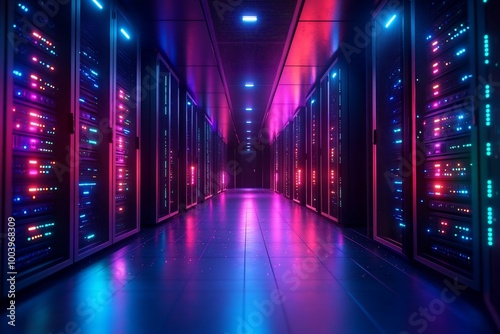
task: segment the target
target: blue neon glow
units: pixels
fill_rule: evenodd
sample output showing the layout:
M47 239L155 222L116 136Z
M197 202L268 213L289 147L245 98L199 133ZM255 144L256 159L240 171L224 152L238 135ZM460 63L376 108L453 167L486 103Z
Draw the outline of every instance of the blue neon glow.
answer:
M96 0L92 0L95 5L100 9L103 9L103 6Z
M18 3L18 5L21 9L22 10L25 12L28 12L28 8L24 5L20 3Z
M254 87L254 83L248 82L249 83L245 83L245 87L250 88Z
M244 110L248 111L252 111L254 109L250 107L248 107Z
M337 72L335 72L332 74L332 78L335 78L337 76Z
M388 28L393 22L396 18L397 17L395 13L389 20L386 24L385 27L386 28Z
M122 28L121 27L120 31L126 38L130 40L130 35Z
M314 104L316 101L314 98L311 102L311 104Z
M257 16L253 15L246 15L242 16L242 21L245 22L257 22L258 19Z

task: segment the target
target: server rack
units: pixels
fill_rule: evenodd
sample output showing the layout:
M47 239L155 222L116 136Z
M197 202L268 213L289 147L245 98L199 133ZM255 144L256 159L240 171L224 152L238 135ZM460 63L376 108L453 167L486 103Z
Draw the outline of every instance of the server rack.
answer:
M321 191L322 196L321 205L321 214L331 219L336 222L339 222L341 197L340 157L341 153L341 129L342 119L341 86L342 75L336 60L322 80L320 84L321 110L321 146L322 150L321 159L321 178L322 182Z
M293 200L300 204L304 204L305 186L305 146L305 108L299 108L294 116L293 129L293 149L292 153L293 165Z
M197 111L195 103L189 94L185 93L186 95L184 100L185 104L183 107L185 111L185 149L183 153L185 154L184 161L185 169L185 207L189 208L197 204L198 187L198 167L197 163L198 153L198 148L197 141L198 143Z
M292 133L293 121L290 121L285 127L282 133L282 140L283 164L284 168L283 169L283 183L284 193L285 197L291 199L292 197L292 147L291 149L292 143Z
M314 89L314 90L306 100L306 131L305 135L306 143L306 158L307 162L306 171L306 206L315 211L319 211L319 179L320 175L319 164L319 135L320 131L319 112L320 107L319 90Z
M112 198L114 242L120 240L139 231L139 186L140 182L139 159L139 141L140 89L140 69L139 46L137 36L125 16L120 10L116 9L113 16L112 29L112 44L115 50L112 60L112 66L114 74L112 78L112 115L111 122L113 129L113 161L112 168L113 172L112 183L113 194Z
M180 210L180 201L181 197L180 188L181 177L180 174L181 166L180 157L181 149L180 147L181 143L179 130L181 125L180 122L180 100L179 79L175 76L173 72L170 72L170 101L171 105L170 124L170 174L169 178L170 188L170 214L177 214Z
M71 152L73 127L69 126L74 114L72 102L74 91L72 69L73 64L71 56L74 51L72 15L74 9L71 4L59 7L59 14L36 26L32 23L34 14L43 9L34 1L7 1L5 14L8 42L5 47L5 111L2 115L3 121L3 158L4 172L2 202L3 209L2 224L5 230L8 216L15 218L16 264L10 271L17 272L17 288L20 289L70 264L73 260L73 225L71 204L74 199L74 175L71 171ZM7 244L3 244L3 255L7 254Z
M213 162L214 156L214 143L213 138L212 123L205 114L203 117L203 126L205 135L204 138L204 150L203 154L204 158L204 193L203 199L207 199L211 197L214 193L213 184L213 178L215 174L213 169L217 166Z
M398 252L411 255L412 234L410 213L411 209L411 142L410 138L411 120L409 116L411 112L411 85L407 84L411 72L409 52L409 7L406 1L402 2L395 8L392 3L384 0L373 14L373 24L377 29L372 45L373 71L372 75L373 135L373 213L374 239Z
M273 158L271 167L273 172L272 174L273 182L273 191L279 193L283 193L282 186L282 178L280 178L283 172L281 148L281 142L282 138L280 133L275 138L272 144Z
M78 122L75 133L75 156L78 160L76 164L76 183L78 187L75 193L76 207L74 221L78 222L77 236L75 240L75 256L77 260L93 253L109 245L112 240L110 209L110 187L109 183L112 162L110 156L111 151L110 102L110 31L111 9L109 5L99 7L91 1L80 0L76 3L78 8L76 22L76 56L77 66L76 81L75 118Z
M500 184L500 134L499 130L500 112L500 69L496 62L500 57L500 23L496 15L500 10L499 2L488 1L478 4L477 14L478 27L476 35L478 55L478 76L476 82L478 88L477 109L480 133L478 148L481 168L480 173L480 198L481 202L480 211L482 252L483 256L483 284L486 303L492 314L496 324L500 329L500 288L497 284L500 280L500 236L498 226L499 222L500 204L499 188Z
M0 89L0 101L2 101L0 105L1 116L0 117L0 129L5 129L6 129L4 116L7 109L4 89ZM6 31L5 33L7 18L6 16L7 12L7 4L5 3L0 6L0 22L5 22L4 24L0 24L0 36L7 36ZM5 59L6 51L5 51L7 39L3 38L0 42L0 68L5 69L6 67ZM4 246L8 239L1 238L0 243L0 257L1 255L0 264L2 268L7 268L8 263L5 258L4 253L4 250L9 247ZM5 195L4 186L4 170L5 164L1 163L0 166L0 194ZM4 214L4 203L0 199L0 216L3 222L8 218L7 213ZM7 71L4 71L0 76L0 87L6 87L6 77ZM8 225L6 226L2 222L0 229L0 233L8 236ZM0 135L0 148L5 147L4 137L6 134L5 130ZM6 161L5 150L1 148L0 152L0 157L1 161ZM0 287L0 292L2 292L2 297L4 292L3 285L5 284L3 278Z
M147 76L147 95L142 104L141 123L143 131L141 156L143 163L141 179L142 189L141 194L142 208L142 221L146 224L154 224L159 223L178 213L178 187L177 183L178 175L178 134L177 130L178 124L178 104L173 103L179 99L174 97L179 93L174 82L178 81L163 57L153 50L143 57L143 71Z
M471 286L479 288L479 218L478 195L477 126L474 120L475 101L471 100L469 96L474 96L476 72L475 68L474 7L472 3L466 0L444 1L438 4L418 5L415 12L416 23L419 28L415 34L416 59L420 57L427 62L421 66L425 70L417 74L416 134L415 149L422 153L421 159L416 166L416 196L415 259L452 276L457 277Z

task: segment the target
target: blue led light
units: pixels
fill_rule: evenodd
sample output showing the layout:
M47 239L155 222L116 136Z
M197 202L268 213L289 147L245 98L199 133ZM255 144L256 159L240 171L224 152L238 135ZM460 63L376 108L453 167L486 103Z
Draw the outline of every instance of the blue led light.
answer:
M131 37L130 36L122 27L120 30L120 31L123 35L123 36L129 40L130 40Z
M245 83L245 87L250 88L254 87L254 83L250 82L246 82L248 83Z
M486 118L485 116L486 126L491 126L491 106L490 104L486 104L485 108Z
M254 109L250 107L248 107L244 110L248 111L252 111Z
M24 5L20 3L18 3L18 7L20 7L22 11L23 10L24 12L28 12L28 8Z
M396 18L396 14L395 14L389 19L390 20L386 23L385 28L388 28L393 22Z
M332 79L336 77L337 76L337 72L334 72L332 75Z
M243 16L242 17L242 21L245 22L252 23L257 22L258 19L257 16L253 15L245 15Z
M251 121L246 121L247 124L251 124L253 122Z
M92 1L99 9L103 9L103 6L96 0L92 0Z

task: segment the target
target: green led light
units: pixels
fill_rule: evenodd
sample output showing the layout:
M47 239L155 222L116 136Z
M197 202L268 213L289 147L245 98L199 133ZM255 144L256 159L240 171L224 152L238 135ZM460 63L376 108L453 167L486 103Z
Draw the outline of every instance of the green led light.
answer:
M487 156L491 156L491 143L486 143L486 154Z
M488 198L492 198L493 194L493 191L492 186L493 188L492 182L491 180L487 180L487 194Z

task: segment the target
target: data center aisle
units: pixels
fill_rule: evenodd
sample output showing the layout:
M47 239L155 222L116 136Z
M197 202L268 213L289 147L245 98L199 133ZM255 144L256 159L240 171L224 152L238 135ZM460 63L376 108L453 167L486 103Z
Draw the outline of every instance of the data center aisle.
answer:
M202 204L164 225L142 231L140 235L113 252L97 258L82 268L53 280L26 300L18 300L16 330L8 329L1 333L149 333L402 333L493 333L494 329L482 306L476 305L467 294L467 289L449 279L437 278L410 266L404 261L371 242L358 243L361 239L351 232L345 231L318 215L272 192L263 190L229 191Z

